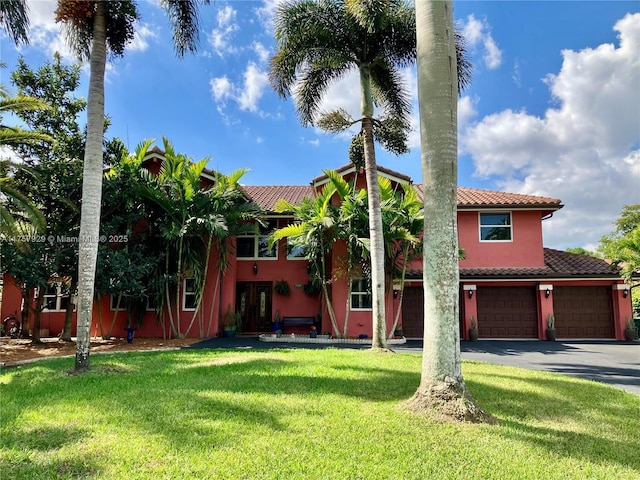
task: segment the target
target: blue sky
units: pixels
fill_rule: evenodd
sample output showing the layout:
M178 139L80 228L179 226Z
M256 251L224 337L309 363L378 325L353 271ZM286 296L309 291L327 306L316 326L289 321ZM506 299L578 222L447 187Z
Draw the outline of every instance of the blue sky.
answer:
M553 2L497 1L454 1L455 17L466 38L475 70L472 84L459 101L459 185L560 198L566 206L544 223L545 246L556 248L575 246L595 247L603 234L609 233L624 204L640 203L640 1L587 1ZM113 121L108 135L121 137L132 150L142 139L168 137L177 149L197 160L210 157L209 167L228 173L241 166L252 169L243 179L246 184L306 184L324 169L345 165L349 139L300 126L291 100L283 101L271 90L267 78L268 59L273 52L272 19L278 0L217 2L202 8L201 40L199 53L179 59L174 55L169 24L157 1L139 1L141 18L136 38L124 57L109 64L106 80L106 111ZM0 81L6 85L20 53L34 69L52 57L54 49L73 60L53 19L54 1L28 1L31 14L31 44L16 49L2 33L0 55L9 68L0 71ZM418 131L411 135L412 153L399 157L377 150L379 164L410 175L417 184L421 181ZM357 114L359 98L357 77L350 75L331 89L326 98L326 108L342 106ZM417 96L414 68L403 72L415 103ZM86 96L86 67L79 95Z

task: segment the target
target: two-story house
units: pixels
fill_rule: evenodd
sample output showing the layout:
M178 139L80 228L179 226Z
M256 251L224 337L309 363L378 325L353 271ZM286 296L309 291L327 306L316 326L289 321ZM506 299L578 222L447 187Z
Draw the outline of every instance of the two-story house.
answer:
M459 242L466 255L460 262L460 329L462 338L467 338L472 318L477 324L481 338L544 339L548 316L554 314L558 338L583 338L624 339L625 320L632 317L630 289L609 264L601 259L543 248L542 223L562 208L561 201L553 198L497 192L459 187L458 192L458 220ZM284 239L272 250L265 241L271 229L285 226L296 220L292 215L275 213L275 205L281 198L295 204L307 197L312 197L328 183L327 177L323 175L312 180L309 185L263 186L243 186L246 196L265 212L266 226L256 226L255 231L233 239L228 268L223 275L213 266L208 271L200 316L204 316L204 337L220 335L224 312L231 310L240 313L243 332L256 334L271 331L274 315L318 318L322 331L331 331L331 323L319 292L308 292L305 286L309 281L309 264L299 249L290 249ZM402 295L398 294L397 285L390 287L385 301L387 331L399 312L405 337L416 338L423 336L422 263L415 259L410 266ZM371 314L366 281L351 280L351 290L343 276L333 275L330 285L332 303L340 328L349 307L349 336L372 335ZM67 299L53 283L46 292L41 327L50 335L58 335L62 329ZM99 308L103 318L116 318L114 334L120 335L128 317L124 311L114 315L115 300L108 298L94 308L92 335L99 335L96 321ZM182 289L179 319L183 333L194 317L195 297L189 279L184 279ZM21 310L20 292L9 277L5 277L2 304L2 319ZM137 332L137 336L162 336L166 333L156 319L157 313L150 308ZM357 187L366 188L365 174L350 164L337 170L347 180L355 180ZM336 241L329 257L330 271L337 272L347 247ZM412 179L400 173L379 166L379 173L397 186ZM149 152L145 165L152 172L163 159L163 152L155 148ZM291 286L289 295L278 294L273 286L283 279ZM186 336L197 337L201 333L195 322ZM421 185L413 183L412 187L422 197Z

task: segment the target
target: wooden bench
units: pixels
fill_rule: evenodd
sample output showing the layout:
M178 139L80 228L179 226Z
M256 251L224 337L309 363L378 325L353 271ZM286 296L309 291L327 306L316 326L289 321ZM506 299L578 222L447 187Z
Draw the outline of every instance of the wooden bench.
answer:
M292 316L283 316L282 321L283 332L286 327L308 327L315 326L318 330L318 325L315 317L311 316L300 316L296 317Z

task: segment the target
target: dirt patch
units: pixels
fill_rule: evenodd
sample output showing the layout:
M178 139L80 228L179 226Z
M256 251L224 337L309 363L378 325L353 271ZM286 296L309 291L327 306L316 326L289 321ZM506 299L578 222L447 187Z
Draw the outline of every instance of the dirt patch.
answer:
M11 339L3 336L0 340L0 363L9 366L21 361L58 356L76 356L76 341L70 342L61 342L57 337L43 338L41 344L34 344L31 339ZM95 337L91 342L91 352L126 351L142 351L178 348L191 345L200 341L199 339L178 339L146 338L135 338L132 344L128 344L124 338L114 338L110 340L105 340Z
M449 382L440 382L425 386L417 391L412 398L405 402L405 406L411 411L418 414L424 414L441 423L479 423L498 424L497 419L477 406L466 390L457 383Z

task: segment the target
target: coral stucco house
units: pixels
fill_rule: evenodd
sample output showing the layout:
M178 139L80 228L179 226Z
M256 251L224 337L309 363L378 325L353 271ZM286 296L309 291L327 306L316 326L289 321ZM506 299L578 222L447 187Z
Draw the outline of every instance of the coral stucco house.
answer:
M624 339L625 319L633 317L629 288L607 262L596 258L544 248L542 223L563 207L559 199L473 189L459 187L458 192L458 224L460 246L466 251L466 258L460 261L460 336L467 339L471 318L476 319L480 337L544 339L547 317L555 315L557 338L583 338ZM241 312L243 332L270 332L276 311L282 317L321 317L321 331L331 331L331 325L318 293L307 294L304 287L309 281L308 262L282 240L273 251L267 248L266 235L271 228L285 226L295 220L291 215L274 213L276 201L285 199L294 204L322 189L329 179L321 175L306 186L244 186L247 199L259 205L266 214L268 229L256 227L255 234L234 238L235 245L228 269L215 289L218 274L215 268L209 268L203 302L204 336L219 335L224 313L228 309ZM396 313L401 309L403 332L406 337L421 337L423 326L422 281L421 260L410 265L402 297L391 287L386 299L387 331L392 327ZM345 278L332 278L331 295L339 327L350 302L348 336L371 335L371 311L367 307L366 281L354 281L350 299ZM62 329L67 298L54 285L47 291L41 326L49 335L57 335ZM2 319L21 310L20 294L10 278L5 277L2 306ZM103 320L117 319L114 334L119 335L126 323L126 312L114 314L113 301L107 300L94 307L92 335L97 335L97 309L102 309ZM181 331L185 331L194 315L194 295L186 279L183 283L181 303ZM148 311L136 336L163 336L154 311ZM337 171L347 180L355 180L357 186L366 188L365 175L349 164ZM331 271L336 271L346 247L336 241L330 256ZM409 177L379 166L379 174L399 186L399 181L412 181ZM162 151L154 148L150 153L147 165L152 170L162 159ZM289 296L275 293L275 283L285 279L290 286ZM196 322L186 336L196 337L200 334ZM291 327L284 332L309 332L307 327ZM422 196L421 184L412 186Z

